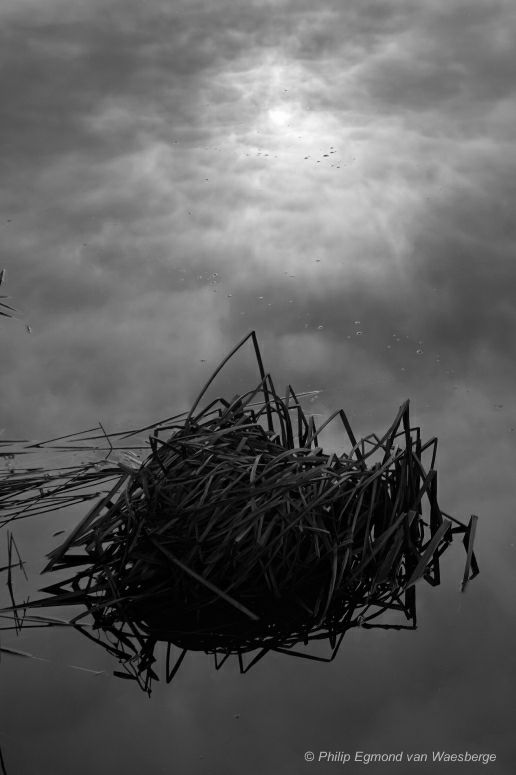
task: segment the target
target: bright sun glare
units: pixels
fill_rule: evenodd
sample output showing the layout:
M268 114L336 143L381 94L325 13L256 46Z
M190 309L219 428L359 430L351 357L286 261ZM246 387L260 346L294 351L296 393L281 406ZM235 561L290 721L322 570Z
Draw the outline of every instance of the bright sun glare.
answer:
M268 116L270 121L274 126L279 127L283 127L288 124L292 117L292 111L288 107L284 106L276 106L268 110Z

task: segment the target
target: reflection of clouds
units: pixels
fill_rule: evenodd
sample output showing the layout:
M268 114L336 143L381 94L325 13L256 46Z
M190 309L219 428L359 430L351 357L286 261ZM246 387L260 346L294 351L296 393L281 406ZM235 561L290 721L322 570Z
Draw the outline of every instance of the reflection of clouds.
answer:
M188 261L222 263L249 281L253 269L271 273L282 264L311 282L331 283L334 262L346 261L349 282L364 274L372 285L396 271L401 282L426 214L445 196L452 206L457 164L465 165L470 184L478 167L478 146L462 149L461 136L428 141L458 120L446 94L436 95L440 113L428 112L429 87L419 83L416 90L425 104L414 104L403 77L416 79L427 66L438 70L442 59L438 34L457 17L441 9L416 16L401 5L389 13L367 3L361 12L321 12L304 17L284 5L278 30L289 28L289 35L282 40L255 8L223 28L211 14L198 16L195 35L183 18L175 27L151 5L147 16L127 18L120 30L110 26L96 38L83 17L80 42L76 29L70 26L55 54L53 43L63 39L63 31L43 28L33 34L42 43L32 48L24 69L17 73L23 102L34 104L34 93L25 89L33 69L43 63L44 82L57 100L62 132L53 137L58 151L74 136L87 152L69 155L65 164L52 162L53 182L49 182L49 167L35 186L38 196L51 191L56 209L51 228L61 214L75 233L88 222L95 233L93 245L109 254L146 250L152 261L174 244ZM483 14L477 10L454 32L461 42L454 55L464 60L462 77L468 79L475 40ZM61 66L58 83L54 82L57 61L70 57L85 89L73 90L73 80ZM410 105L412 112L394 119L384 100L399 108ZM42 148L51 141L43 126L32 126ZM291 44L312 37L311 57ZM346 48L334 32L347 27L351 44ZM426 30L432 31L431 42L424 45L425 57L417 56ZM327 260L315 269L307 257L322 254ZM267 41L281 53L260 53L260 45ZM316 92L325 98L326 106L308 104ZM399 87L396 99L391 99L387 77ZM48 114L55 108L51 100L39 105ZM335 148L335 163L323 155ZM441 77L446 89L454 87L449 78ZM326 70L315 54L328 58ZM245 261L235 262L237 252L245 256Z
M424 437L439 436L439 484L444 508L461 517L478 510L480 577L463 608L489 614L481 629L475 621L454 626L455 609L439 614L446 596L431 589L425 599L424 640L355 633L339 664L326 668L271 661L278 673L252 672L236 685L201 659L181 674L183 693L167 692L142 705L114 681L108 696L92 691L89 704L106 709L106 723L67 733L63 772L77 767L77 748L106 729L106 751L115 739L141 771L141 752L130 749L125 726L136 722L154 730L143 770L156 760L158 770L170 745L170 724L162 741L158 715L175 707L176 721L185 715L184 690L204 697L194 720L183 719L180 759L191 769L190 743L207 740L220 720L220 697L247 707L255 722L239 757L252 772L296 767L291 752L316 729L327 728L331 747L340 747L343 717L353 746L374 718L374 750L418 739L423 747L470 744L464 722L448 733L449 714L418 713L421 697L431 702L433 689L421 675L422 659L430 659L432 682L446 681L445 705L470 706L462 717L477 731L483 724L494 740L500 716L480 717L464 676L473 674L485 707L496 708L504 660L483 673L481 659L492 660L488 636L508 611L514 552L507 547L508 516L512 511L513 410L514 252L514 8L509 0L455 4L439 0L419 4L371 0L350 4L326 0L320 3L145 2L66 0L4 0L0 3L3 67L0 76L3 157L0 230L12 294L34 328L31 338L17 325L2 326L3 399L10 416L3 421L14 434L43 436L92 426L99 417L107 426L131 427L186 408L210 371L243 334L255 326L277 388L324 389L311 406L322 418L343 406L357 434L385 429L400 403L409 396ZM256 385L255 365L245 358L217 384L227 394ZM301 718L292 713L292 695L300 707L311 704L315 691L329 700ZM286 727L287 750L279 767L266 750L279 751L277 729ZM378 686L384 696L415 697L407 712L395 700L378 710ZM63 747L62 719L56 705L54 751ZM227 773L228 759L213 742L212 759ZM446 669L452 654L459 672L455 681ZM341 443L337 428L327 435L329 446ZM98 652L76 662L95 666ZM271 685L284 688L270 704ZM11 682L8 694L24 690Z
M111 297L95 315L91 308L57 315L36 329L30 349L23 340L24 331L13 333L14 350L6 358L6 376L3 382L5 400L9 407L9 433L41 437L51 435L56 428L65 433L91 426L99 417L111 428L127 428L155 421L187 407L207 375L199 360L216 352L221 359L226 347L220 333L224 312L216 302L210 286L181 293L161 291L128 300ZM22 361L17 357L20 351L24 354ZM128 302L133 312L128 314Z
M232 3L125 6L88 3L4 4L0 13L11 32L4 51L2 138L8 153L1 202L12 221L2 229L14 296L29 315L35 334L32 343L8 331L18 350L4 356L13 423L44 428L59 422L59 402L68 402L72 427L97 414L98 401L121 420L139 409L144 394L151 412L174 393L178 403L186 402L200 378L192 364L210 360L210 349L221 354L253 326L268 344L271 371L282 368L288 380L324 374L327 389L346 384L347 403L393 404L414 393L424 401L448 398L455 373L488 391L514 373L505 356L511 347L514 228L511 217L514 187L511 20L510 5L470 3L466 12L438 1L417 9L405 3L366 2L344 8L329 1L315 10L307 4L239 5ZM363 336L356 336L353 320L362 320ZM20 383L30 407L23 409ZM166 369L180 363L172 379Z

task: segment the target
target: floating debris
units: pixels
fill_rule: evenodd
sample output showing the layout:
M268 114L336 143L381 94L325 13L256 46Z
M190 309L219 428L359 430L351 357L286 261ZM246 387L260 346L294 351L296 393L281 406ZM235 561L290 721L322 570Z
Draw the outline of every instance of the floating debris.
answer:
M43 490L43 471L1 476L0 512L9 520L44 512L90 497L91 488L113 484L50 556L45 572L68 571L72 575L41 590L47 596L1 612L15 612L18 630L33 609L75 605L82 609L70 623L119 659L122 667L115 675L136 680L147 693L158 676L154 668L157 642L166 643L165 679L171 681L189 650L213 654L217 670L232 655L244 673L271 651L325 662L334 659L349 628L416 629L416 583L422 579L434 586L440 584L440 558L456 534L463 534L467 556L462 588L479 572L473 549L476 516L466 525L442 511L437 503L436 438L422 443L419 428L410 425L408 400L402 405L387 432L357 441L343 410L336 411L319 427L302 409L300 399L289 385L283 397L277 393L270 375L265 373L255 332L251 332L230 352L206 383L189 411L149 428L107 436L110 448L103 466L72 468L60 484L57 471L51 472ZM256 388L227 400L221 397L198 409L208 389L225 364L251 338L261 379ZM127 445L135 434L151 430L145 462L130 465L108 459L116 451L113 442ZM349 449L341 454L327 454L319 444L319 434L332 420L341 423ZM87 431L64 440L79 447L96 449L100 436ZM306 646L325 639L331 648L327 659L307 652Z

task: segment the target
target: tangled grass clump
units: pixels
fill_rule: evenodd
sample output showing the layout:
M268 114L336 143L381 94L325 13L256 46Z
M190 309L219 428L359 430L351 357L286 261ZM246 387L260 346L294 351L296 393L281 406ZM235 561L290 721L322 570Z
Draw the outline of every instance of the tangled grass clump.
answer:
M167 643L167 680L171 679L189 649L214 654L217 665L236 654L243 672L269 651L319 658L293 647L326 638L335 657L345 632L354 626L412 629L416 626L415 583L421 578L434 585L440 582L439 559L457 532L464 535L467 557L463 586L478 570L473 552L474 516L467 526L441 511L437 503L436 439L422 443L419 428L411 427L408 401L402 405L392 425L381 438L373 434L357 443L344 411L335 412L319 429L305 413L291 386L282 398L264 369L254 331L237 345L213 374L188 414L156 426L149 440L150 450L143 464L122 470L109 493L100 499L62 545L52 552L46 571L73 570L72 578L46 588L49 597L29 603L30 607L80 604L84 610L72 621L79 629L86 614L103 636L103 644L122 661L126 676L135 677L146 690L157 676L153 668L156 642ZM253 341L261 379L256 388L229 401L219 398L200 411L198 405L215 376L250 336ZM350 449L342 454L324 453L317 436L332 420L341 421ZM171 661L172 646L180 650L174 665ZM385 623L384 613L395 615L396 621ZM422 463L425 456L430 458L428 469Z

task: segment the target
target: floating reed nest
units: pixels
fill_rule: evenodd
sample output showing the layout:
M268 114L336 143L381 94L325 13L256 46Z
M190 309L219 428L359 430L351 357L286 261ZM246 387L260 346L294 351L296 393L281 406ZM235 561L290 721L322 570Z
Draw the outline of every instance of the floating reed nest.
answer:
M319 429L305 413L291 386L282 398L265 372L254 331L236 346L208 381L189 413L177 421L157 426L150 437L150 453L142 465L121 472L112 490L92 508L63 544L51 553L47 571L73 570L73 577L44 589L50 596L27 607L80 604L86 609L73 620L76 627L90 613L104 645L121 659L126 671L117 674L136 678L146 690L157 675L152 668L157 641L168 643L166 675L169 681L189 649L215 654L217 668L229 655L237 655L243 672L269 651L319 658L293 647L316 640L328 639L333 659L345 632L354 626L412 629L416 626L415 583L422 578L433 585L439 584L439 558L457 533L463 534L467 555L463 586L479 571L472 549L476 516L466 525L441 511L437 503L436 439L422 443L419 429L410 425L408 401L402 405L389 429L381 438L373 434L357 442L344 411L335 412ZM231 400L218 399L199 411L199 404L216 375L249 337L253 342L260 374L258 387ZM332 421L340 422L349 448L342 454L328 454L319 446L318 435ZM395 617L395 622L385 622L385 613Z

